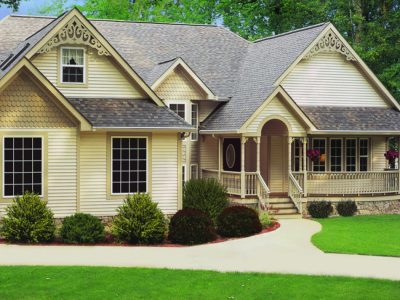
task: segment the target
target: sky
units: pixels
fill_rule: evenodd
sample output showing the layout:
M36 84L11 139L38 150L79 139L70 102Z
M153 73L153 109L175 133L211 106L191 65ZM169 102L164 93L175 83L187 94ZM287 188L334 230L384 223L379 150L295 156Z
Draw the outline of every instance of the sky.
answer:
M22 0L20 6L19 10L17 12L13 12L12 9L10 9L3 5L0 6L0 19L2 19L6 16L10 14L38 15L39 8L44 5L52 2L52 0ZM69 2L73 3L78 2L82 2L79 0L70 0Z

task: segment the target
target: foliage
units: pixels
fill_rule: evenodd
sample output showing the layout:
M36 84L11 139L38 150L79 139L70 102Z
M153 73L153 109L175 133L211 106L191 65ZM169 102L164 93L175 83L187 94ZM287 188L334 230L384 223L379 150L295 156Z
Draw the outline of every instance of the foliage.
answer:
M85 0L82 6L78 6L87 17L94 18L162 22L177 22L215 24L222 24L243 37L252 40L327 21L332 22L355 49L361 57L398 100L400 99L400 5L398 0L379 1L345 0L229 0L200 0L196 1L186 0L177 1L173 0L132 0ZM71 5L67 0L57 0L52 4L42 9L41 13L52 14L59 14Z
M326 218L333 212L333 208L331 202L329 201L312 201L308 203L307 208L310 215L314 218Z
M212 221L207 214L198 209L190 208L184 208L186 209L179 210L171 219L169 226L169 240L175 243L182 244L190 245L206 243L212 241L216 239L216 233Z
M13 242L33 243L48 242L54 239L55 225L52 212L46 205L46 201L44 201L36 194L30 193L26 193L22 196L19 196L14 199L12 204L6 208L6 215L1 222L1 235L7 240Z
M357 206L355 202L356 201L348 200L347 201L343 201L338 203L336 208L340 216L353 216L357 211Z
M195 208L207 213L215 223L218 216L223 210L224 208L228 206L228 201L225 187L222 186L217 180L213 179L193 179L186 182L184 186L183 193L183 208Z
M226 208L220 215L217 220L218 232L221 236L228 237L240 237L249 236L258 233L262 230L262 226L260 222L259 217L257 213L254 209L249 208L245 206L232 206Z
M271 217L270 217L268 213L264 211L265 212L263 212L259 215L259 219L263 229L268 228L272 223Z
M89 214L79 213L74 214L74 215L66 217L63 222L61 229L61 237L64 243L69 243L73 244L84 243L95 243L103 241L105 237L104 227L100 220L94 216Z
M151 244L160 243L164 240L166 232L166 221L163 214L159 208L157 208L157 203L153 202L148 194L132 194L134 195L129 195L122 205L117 209L118 215L113 219L112 231L113 235L120 241L132 244Z
M6 5L5 6L13 9L13 11L17 11L20 5L21 0L0 0L0 8L2 5Z
M362 254L367 255L390 256L396 256L400 257L400 215L359 215L350 217L334 217L326 219L316 219L322 226L322 230L314 235L312 238L312 243L324 252L335 253Z

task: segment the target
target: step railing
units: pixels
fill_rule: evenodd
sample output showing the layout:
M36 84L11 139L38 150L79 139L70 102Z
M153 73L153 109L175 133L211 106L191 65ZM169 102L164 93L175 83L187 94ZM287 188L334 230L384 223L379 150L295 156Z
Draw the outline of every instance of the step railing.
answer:
M289 197L293 202L301 215L302 212L302 203L303 193L304 195L303 189L292 173L293 172L289 172L289 194L288 192Z

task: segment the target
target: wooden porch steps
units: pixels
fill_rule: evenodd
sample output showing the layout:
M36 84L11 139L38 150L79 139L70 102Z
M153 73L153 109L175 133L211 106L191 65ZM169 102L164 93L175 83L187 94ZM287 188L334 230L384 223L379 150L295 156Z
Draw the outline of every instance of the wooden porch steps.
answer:
M269 205L268 209L271 215L272 216L278 219L299 218L301 218L301 215L292 200L288 197L273 197L269 198Z

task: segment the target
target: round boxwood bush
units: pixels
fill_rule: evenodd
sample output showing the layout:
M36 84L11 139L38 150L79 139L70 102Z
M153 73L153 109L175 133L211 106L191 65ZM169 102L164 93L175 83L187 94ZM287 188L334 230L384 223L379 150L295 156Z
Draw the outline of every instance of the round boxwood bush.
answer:
M171 219L169 226L169 240L175 243L189 245L199 244L206 243L212 241L216 239L216 233L214 228L213 223L209 216L204 212L200 210L191 208L186 208L177 212Z
M210 179L193 179L186 182L184 186L183 193L183 208L193 208L198 209L208 214L215 224L218 215L228 206L228 202L226 190L217 180L208 178Z
M96 243L104 241L105 235L104 226L98 218L89 214L77 213L73 215L65 218L62 225L60 234L63 242L72 244L85 243Z
M221 236L228 237L243 237L252 235L258 233L262 230L262 225L260 222L258 214L255 210L245 206L232 206L225 209L220 215L217 220L218 232Z
M330 201L312 201L308 203L307 208L310 215L314 218L326 218L332 213L333 209L332 205Z
M134 195L129 195L122 205L117 209L118 215L113 219L112 229L112 233L118 241L133 244L154 244L164 242L166 231L166 221L164 216L160 209L157 207L157 203L153 202L148 194L132 194Z
M22 196L16 197L11 205L6 208L6 215L2 220L0 233L5 239L12 242L35 243L49 242L53 240L55 229L55 224L52 211L46 206L46 201L42 200L37 194L31 193L26 193Z
M353 216L357 211L357 206L355 202L356 201L348 200L347 201L339 202L336 207L339 214L339 215L344 216Z

